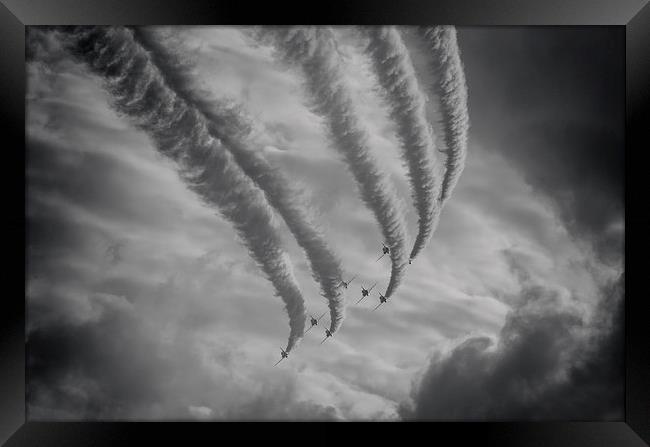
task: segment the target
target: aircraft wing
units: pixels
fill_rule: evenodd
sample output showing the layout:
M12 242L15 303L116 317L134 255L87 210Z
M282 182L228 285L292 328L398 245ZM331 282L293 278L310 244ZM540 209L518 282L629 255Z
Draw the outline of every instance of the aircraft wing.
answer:
M317 321L320 321L321 318L326 315L326 312L325 312L319 317L318 317Z
M383 303L380 302L373 310L374 311L378 309Z
M321 342L320 344L322 344L326 341L328 337L324 337L326 338L322 341Z
M281 358L278 362L277 361L275 365L274 363L274 367L278 365L283 359L284 361L284 358Z
M310 326L306 331L305 329L305 334L308 332L310 332L308 331L314 327L315 326L310 325Z
M385 253L384 253L379 257L377 258L375 262L379 261L384 255L385 257Z
M369 292L376 286L377 282L376 282L368 289L368 293Z
M362 296L355 304L359 304L365 297L366 296Z

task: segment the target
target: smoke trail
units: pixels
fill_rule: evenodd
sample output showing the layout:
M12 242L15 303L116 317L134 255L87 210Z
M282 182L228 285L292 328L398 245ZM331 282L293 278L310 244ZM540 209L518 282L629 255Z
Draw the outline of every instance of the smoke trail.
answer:
M170 88L144 48L136 42L131 31L123 28L99 28L77 29L72 51L88 64L91 70L103 77L108 92L112 94L115 109L128 117L152 139L159 151L177 163L182 178L208 205L217 206L222 215L232 223L254 259L274 286L277 295L283 299L289 316L290 330L287 351L291 350L303 335L306 317L302 295L297 285L288 256L281 247L281 240L272 222L273 216L262 193L242 171L224 146L224 142L210 135L206 121L202 114Z
M332 252L314 218L307 203L302 202L299 192L292 187L289 180L263 157L245 144L252 131L253 124L241 108L210 99L202 92L197 91L189 70L190 64L180 62L181 55L168 45L163 45L153 32L140 28L135 30L135 38L150 52L156 65L168 81L181 96L196 107L208 119L209 133L223 142L243 171L263 190L268 201L280 214L299 244L305 252L309 261L314 279L320 284L322 294L328 301L330 313L330 331L334 332L339 329L344 317L345 300L336 288L342 279L342 271L338 257Z
M418 30L418 34L425 44L430 54L430 67L436 79L432 87L434 92L440 101L446 149L446 169L443 179L439 202L443 204L447 201L457 183L464 168L467 145L467 134L469 126L469 120L467 102L467 88L458 45L455 26L436 26L431 28L422 28Z
M400 142L401 156L408 166L408 174L412 196L418 216L418 233L410 255L410 259L415 259L428 242L435 228L440 211L436 202L439 192L434 175L433 155L435 151L435 142L426 117L425 105L408 51L398 31L393 27L373 27L362 27L362 32L370 38L366 51L370 58L390 111L390 116L397 126L397 135Z
M283 28L259 29L256 36L260 41L273 43L284 62L301 68L312 103L313 111L323 118L330 138L336 148L344 158L349 169L356 181L364 203L374 213L386 242L390 247L392 265L391 278L385 294L390 297L403 278L405 266L405 228L396 196L382 171L371 154L368 145L368 133L360 121L352 99L351 92L344 79L344 74L332 30L327 28L306 27Z

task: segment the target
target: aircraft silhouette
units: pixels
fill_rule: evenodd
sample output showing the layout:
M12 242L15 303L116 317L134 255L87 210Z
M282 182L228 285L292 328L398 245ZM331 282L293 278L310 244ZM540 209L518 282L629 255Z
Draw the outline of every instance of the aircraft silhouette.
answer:
M349 284L359 275L355 275L349 280L347 282L342 280L338 287L343 286L347 289Z
M326 336L325 339L319 344L323 344L327 339L327 338L332 337L332 334L330 330L329 329L325 329Z
M378 309L382 304L387 302L388 298L387 298L383 295L380 293L379 292L379 297L380 303L372 310L374 311Z
M362 285L362 296L360 299L356 304L357 304L362 301L365 297L367 297L372 289L376 286L377 282L375 282L369 289L365 289Z
M322 317L327 313L325 311L323 314L316 319L310 313L310 320L311 326L305 332L305 333L307 332L316 325L318 325L318 323Z
M288 358L288 354L285 350L281 348L281 354L282 358L274 365L274 367L278 365L280 362L286 358Z
M383 251L382 255L378 258L377 258L375 262L379 261L383 256L390 253L390 251L389 247L382 243L383 246L382 251Z

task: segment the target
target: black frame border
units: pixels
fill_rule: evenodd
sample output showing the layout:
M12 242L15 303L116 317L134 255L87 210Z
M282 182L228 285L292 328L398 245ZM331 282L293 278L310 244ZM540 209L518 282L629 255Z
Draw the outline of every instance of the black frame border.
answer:
M650 8L647 0L538 0L501 0L490 2L483 0L402 0L398 2L388 0L326 1L315 4L292 2L270 2L264 6L225 0L174 1L170 0L0 0L0 124L8 137L4 142L4 154L9 166L0 178L0 193L5 204L3 247L23 261L22 265L12 257L5 257L4 276L13 281L0 312L0 440L6 446L32 445L112 445L137 439L177 441L206 436L223 440L224 431L239 437L248 435L236 424L89 422L26 422L25 402L25 304L18 278L25 277L25 151L17 150L25 145L24 125L25 111L25 25L119 24L126 25L165 24L278 24L301 23L326 24L452 24L461 26L492 25L611 25L626 27L626 152L625 156L626 282L626 357L625 422L467 422L422 424L414 423L393 425L391 430L412 437L414 428L422 435L491 445L542 446L641 446L650 444L650 326L646 323L648 305L643 290L645 253L650 252L650 211L643 192L650 190L645 184L644 154L650 147ZM255 434L272 438L286 435L286 426L264 423ZM372 424L372 435L384 436L386 424ZM304 427L310 433L319 428L308 425ZM327 429L337 432L341 423Z

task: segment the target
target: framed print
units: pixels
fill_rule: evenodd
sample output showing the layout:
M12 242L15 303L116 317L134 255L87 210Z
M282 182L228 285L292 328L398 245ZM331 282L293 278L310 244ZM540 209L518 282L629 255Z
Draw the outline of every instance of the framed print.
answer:
M6 249L22 255L23 264L7 257L5 276L23 290L7 294L2 333L2 440L7 446L128 444L155 436L167 441L240 434L242 425L222 422L300 422L294 425L258 424L253 431L264 440L325 432L330 443L344 426L384 437L385 430L494 445L643 446L650 440L649 347L643 282L649 220L644 196L648 117L650 7L640 0L620 3L503 1L491 6L479 1L323 3L310 9L284 2L259 8L237 2L1 1L2 126L10 137L5 149ZM339 421L373 424L314 424Z

